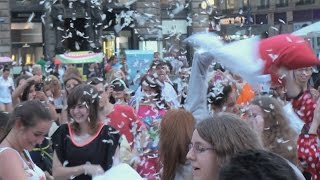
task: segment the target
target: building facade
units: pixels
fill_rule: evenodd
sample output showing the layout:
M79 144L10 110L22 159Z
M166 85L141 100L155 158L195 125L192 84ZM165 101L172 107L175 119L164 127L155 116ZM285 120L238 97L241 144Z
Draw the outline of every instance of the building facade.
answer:
M230 41L264 33L270 36L282 33L289 33L314 22L320 20L320 0L241 0L179 0L174 1L164 0L106 0L96 1L80 0L76 1L62 0L53 1L49 0L40 1L32 0L0 0L0 51L0 56L11 55L12 59L21 61L26 64L32 64L42 57L48 60L52 59L55 55L71 51L89 50L98 52L103 51L108 57L126 49L134 49L158 51L164 56L174 54L191 56L191 49L182 42L185 38L194 33L202 31L210 31L215 32ZM319 40L315 38L311 40L316 50L320 49Z
M9 56L10 58L11 52L11 43L10 24L10 17L9 4L9 0L0 0L0 57L5 56Z
M291 33L307 25L311 24L320 20L320 0L244 0L226 0L224 1L216 1L216 3L221 3L217 5L225 17L220 20L221 24L221 33L229 39L238 39L244 36L259 35L264 34L262 35L272 36L285 33ZM311 44L316 52L319 52L320 48L320 39L315 37L310 39ZM240 18L244 18L242 23L237 22Z

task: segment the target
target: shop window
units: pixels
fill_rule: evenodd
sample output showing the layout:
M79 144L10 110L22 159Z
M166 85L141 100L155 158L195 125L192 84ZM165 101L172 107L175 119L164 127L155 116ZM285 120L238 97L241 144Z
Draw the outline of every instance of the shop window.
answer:
M320 20L320 9L314 9L313 12L313 20L317 20L316 21Z
M11 27L12 51L12 55L13 60L21 62L23 64L33 64L39 59L43 56L43 47L42 28L42 24L40 23L11 23Z
M132 37L132 34L131 30L124 30L119 33L118 34L116 38L116 51L119 51L121 49L128 49L132 48L130 46L130 41Z
M103 51L105 55L109 58L113 55L114 55L115 51L115 36L110 34L108 35L107 35L105 39L103 41Z
M25 64L35 64L37 61L38 60L43 57L43 47L39 44L25 44L21 46L17 45L13 45L12 50L12 54L11 56L13 60L18 62L17 65L18 63Z
M286 12L282 12L284 13L274 13L274 24L279 24L283 23L283 20L286 24L287 20Z
M309 10L300 10L298 11L293 11L293 20L296 22L300 22L309 21L313 19L313 11Z
M248 9L249 5L249 0L244 0L240 1L240 8L245 11L246 10Z
M170 0L160 0L160 4L163 5L168 5L172 3L172 1ZM184 4L189 1L187 0L179 0L180 3Z
M103 41L103 51L107 56L108 57L115 54L121 50L125 50L132 49L132 31L130 30L123 30L116 35L114 31L105 31L103 32L103 36L105 37Z
M227 0L226 3L226 9L234 9L235 7L235 0Z
M12 36L11 36L13 45L14 44L17 43L23 44L21 43L41 43L43 42L42 33L42 24L40 23L11 23L11 30Z
M261 1L257 1L259 2L258 9L265 9L269 8L270 4L270 0L259 0Z
M315 2L315 0L298 0L296 3L296 5L305 5L314 4Z
M37 0L16 0L16 5L28 5L37 4L40 2Z
M74 51L82 51L87 50L89 46L86 37L88 37L85 27L86 20L83 18L78 18L75 20L70 19L72 18L66 18L64 23L65 35L64 42L64 46L67 50Z
M164 35L173 33L174 32L183 34L187 34L187 21L185 20L162 20L162 32Z
M255 24L268 24L268 15L266 14L259 14L255 16Z
M154 52L158 52L160 48L159 45L160 47L160 43L157 41L139 41L139 50L148 50Z
M287 7L288 5L288 0L277 0L276 8L277 7Z

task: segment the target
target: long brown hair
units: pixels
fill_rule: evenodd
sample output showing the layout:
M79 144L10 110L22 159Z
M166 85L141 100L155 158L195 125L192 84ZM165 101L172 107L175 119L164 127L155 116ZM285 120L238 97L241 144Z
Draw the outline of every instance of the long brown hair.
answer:
M259 96L254 99L250 104L256 105L260 107L263 113L264 125L264 130L262 134L262 140L264 144L265 148L266 148L270 151L280 155L292 162L293 164L297 164L297 153L296 155L297 148L296 146L297 134L289 125L289 121L287 120L283 110L282 106L278 100L274 98L267 96Z
M195 124L195 120L192 114L188 112L183 109L174 109L168 111L163 118L160 125L160 140L159 144L160 146L159 150L160 160L163 165L163 173L161 179L164 180L173 180L175 176L175 172L179 164L185 164L186 160L186 156L188 152L188 146L190 142L194 128Z
M230 159L232 155L244 150L255 149L263 149L263 147L260 139L257 135L249 126L249 125L234 114L222 112L212 118L207 119L202 121L198 124L196 128L201 138L212 145L217 158L216 160L219 166L220 167Z
M99 97L98 92L95 88L90 85L85 84L81 84L74 88L68 96L67 103L68 106L67 110L69 118L67 119L71 120L71 116L70 112L71 108L72 108L79 104L85 104L89 111L89 118L88 123L91 130L90 134L94 134L97 130L99 126L99 118L98 114L99 110ZM78 123L74 121L71 121L71 127L74 131L75 133L79 133L80 129L80 127Z

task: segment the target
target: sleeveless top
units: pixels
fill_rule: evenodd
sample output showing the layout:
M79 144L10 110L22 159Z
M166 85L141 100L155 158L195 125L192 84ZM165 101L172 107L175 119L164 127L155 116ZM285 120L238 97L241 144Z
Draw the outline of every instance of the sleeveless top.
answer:
M30 155L28 151L24 150L24 152L28 159L30 159L31 165L33 168L31 169L27 164L25 161L20 155L17 151L12 148L8 147L2 147L4 148L0 148L0 153L6 150L8 150L10 149L15 151L19 156L22 162L23 162L23 166L24 170L25 171L28 178L28 180L46 180L46 177L43 171L36 165L35 165L31 159Z

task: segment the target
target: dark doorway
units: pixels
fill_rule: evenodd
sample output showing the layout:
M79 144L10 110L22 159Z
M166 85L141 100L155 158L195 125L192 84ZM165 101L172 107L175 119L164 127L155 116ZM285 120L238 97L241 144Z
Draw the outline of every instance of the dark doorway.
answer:
M65 34L63 38L64 42L63 41L64 46L67 50L68 51L84 51L89 49L89 42L88 44L89 37L86 32L86 27L85 29L86 22L85 24L86 20L85 18L78 18L74 20L70 18L66 18L64 24L65 30Z

